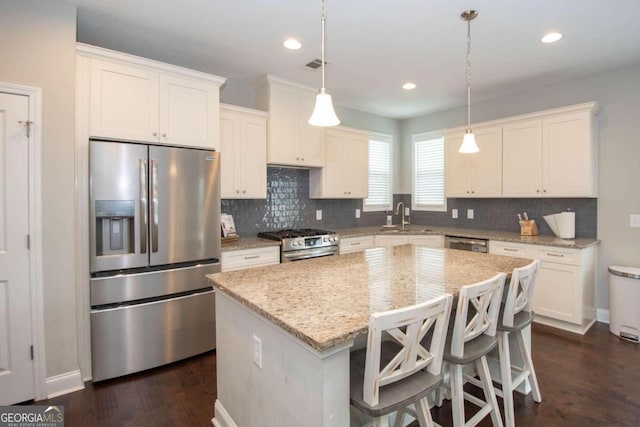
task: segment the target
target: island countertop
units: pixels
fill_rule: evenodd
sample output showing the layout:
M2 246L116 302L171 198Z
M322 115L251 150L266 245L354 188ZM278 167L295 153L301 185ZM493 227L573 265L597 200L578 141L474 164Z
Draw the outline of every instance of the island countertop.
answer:
M404 245L386 248L378 248L356 253L320 258L265 267L208 275L209 279L218 289L264 317L318 351L324 351L366 334L371 313L413 305L445 293L457 295L461 286L487 279L500 272L510 273L514 269L528 264L532 260L448 249L434 249L411 245Z

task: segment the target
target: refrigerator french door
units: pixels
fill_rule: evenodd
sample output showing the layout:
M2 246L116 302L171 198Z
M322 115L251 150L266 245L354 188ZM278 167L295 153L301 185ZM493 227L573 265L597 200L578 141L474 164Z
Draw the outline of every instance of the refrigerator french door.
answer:
M90 145L90 282L92 361L93 380L97 381L147 369L195 355L215 348L214 291L204 275L220 271L220 232L219 153L205 150L108 141L91 140Z

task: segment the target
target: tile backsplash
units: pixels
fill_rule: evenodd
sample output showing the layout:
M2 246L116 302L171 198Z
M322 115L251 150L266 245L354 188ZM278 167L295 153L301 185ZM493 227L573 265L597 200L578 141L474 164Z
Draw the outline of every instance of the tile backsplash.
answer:
M221 203L221 212L233 215L237 231L242 236L254 236L260 231L307 227L331 229L381 225L385 223L386 216L385 212L361 212L361 218L355 218L355 209L362 209L362 199L309 199L309 170L303 169L269 167L267 174L267 199L223 199ZM411 211L411 223L420 225L445 226L518 232L517 213L527 212L530 219L536 219L541 235L554 235L541 216L568 210L576 212L576 237L597 237L597 199L582 198L570 199L532 199L498 198L496 199L448 199L448 212L433 212ZM394 199L394 206L401 200L407 207L411 207L411 197L407 194L395 194ZM466 219L466 209L474 209L474 220ZM454 207L459 210L459 219L451 219L451 211ZM316 210L322 210L322 220L316 220ZM400 218L394 215L393 223L398 223Z

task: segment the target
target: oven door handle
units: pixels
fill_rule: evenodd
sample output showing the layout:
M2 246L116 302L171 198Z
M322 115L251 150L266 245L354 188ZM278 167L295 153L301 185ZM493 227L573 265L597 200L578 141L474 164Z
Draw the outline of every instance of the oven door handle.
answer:
M337 255L339 248L337 245L334 250L332 247L329 251L326 247L313 249L293 251L289 252L285 252L282 254L283 262L292 261L311 258L318 257Z

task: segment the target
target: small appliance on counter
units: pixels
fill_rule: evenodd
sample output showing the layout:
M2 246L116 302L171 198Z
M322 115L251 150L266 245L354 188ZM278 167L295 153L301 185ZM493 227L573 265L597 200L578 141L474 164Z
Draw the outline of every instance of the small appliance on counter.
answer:
M547 223L557 237L563 239L571 239L575 238L575 212L570 212L566 211L568 212L563 212L544 216L544 218Z

